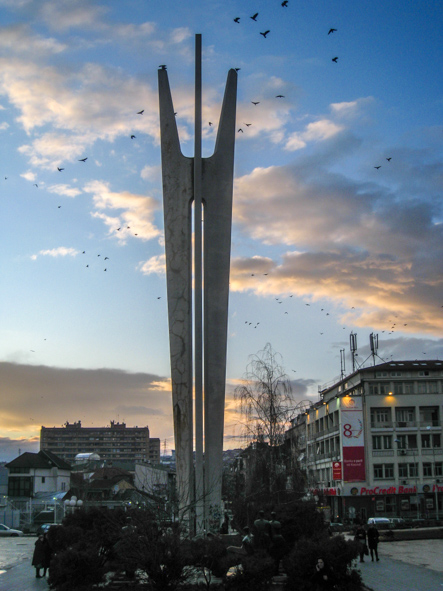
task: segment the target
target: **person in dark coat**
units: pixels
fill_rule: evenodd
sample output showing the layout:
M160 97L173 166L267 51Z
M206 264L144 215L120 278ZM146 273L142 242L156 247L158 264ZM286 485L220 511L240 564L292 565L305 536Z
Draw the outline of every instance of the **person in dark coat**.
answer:
M360 562L364 562L364 556L366 552L367 554L367 535L363 525L359 525L355 533L355 535L354 540L358 542L359 544L359 548Z
M42 564L43 570L43 575L41 576L45 577L50 565L52 554L52 549L47 535L46 532L43 536L43 560Z
M318 558L317 561L312 579L316 591L323 591L332 590L334 586L334 578L332 569L328 566L322 558Z
M374 553L377 561L379 561L378 551L379 533L377 529L373 523L369 527L367 534L368 545L372 561L374 561Z
M44 535L39 535L36 541L35 545L32 562L32 566L34 566L36 570L36 578L41 578L40 571L44 567L45 559L45 552Z

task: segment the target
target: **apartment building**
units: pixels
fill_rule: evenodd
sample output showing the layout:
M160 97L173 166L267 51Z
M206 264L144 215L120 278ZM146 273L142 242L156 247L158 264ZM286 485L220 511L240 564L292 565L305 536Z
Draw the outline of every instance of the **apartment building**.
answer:
M127 427L125 423L111 421L109 426L103 427L83 427L80 421L72 423L66 422L62 428L41 426L40 443L40 449L50 451L73 464L78 454L95 453L99 455L101 460L122 462L149 461L153 463L160 463L160 440L156 438L151 438L148 426L142 427Z
M288 437L296 437L299 464L306 470L309 488L320 504L330 506L334 520L361 518L365 520L371 516L399 516L411 519L443 518L443 460L442 437L443 387L443 360L427 361L392 361L360 369L319 392L320 400L303 411L294 421Z

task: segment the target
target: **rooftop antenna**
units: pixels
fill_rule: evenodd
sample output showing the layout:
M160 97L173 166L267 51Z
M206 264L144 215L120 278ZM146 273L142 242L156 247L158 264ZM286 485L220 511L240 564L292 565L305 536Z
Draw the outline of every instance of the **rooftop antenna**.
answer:
M352 359L352 362L353 372L355 372L356 359L355 359L357 355L356 353L357 349L357 334L352 332L350 334L350 347Z
M377 356L378 344L378 334L371 333L370 336L370 346L371 352L373 359L373 364L375 367L375 357Z
M345 349L340 349L340 353L341 371L341 379L345 379L344 378L346 374L345 363Z

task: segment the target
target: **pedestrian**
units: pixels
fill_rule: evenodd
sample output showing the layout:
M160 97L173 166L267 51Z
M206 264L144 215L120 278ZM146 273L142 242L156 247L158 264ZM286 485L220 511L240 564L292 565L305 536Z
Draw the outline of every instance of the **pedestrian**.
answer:
M34 566L36 570L36 578L42 578L42 575L40 575L40 569L44 568L45 558L45 550L44 535L39 535L36 541L35 545L32 562L32 566Z
M372 561L374 561L374 553L375 555L376 561L379 561L378 551L379 533L375 525L376 524L370 524L367 534L368 545Z
M225 513L223 522L220 529L220 533L225 535L229 533L229 515L226 513Z
M46 532L43 536L43 560L42 564L43 570L43 575L41 576L45 577L48 569L49 569L52 556L52 550L48 537L47 533Z
M323 558L318 558L315 566L314 573L312 577L312 581L315 587L314 587L316 591L323 591L332 590L334 587L334 578L332 569L326 564Z
M359 525L355 532L354 540L359 543L359 548L360 562L364 562L364 556L369 554L367 543L367 535L363 525Z

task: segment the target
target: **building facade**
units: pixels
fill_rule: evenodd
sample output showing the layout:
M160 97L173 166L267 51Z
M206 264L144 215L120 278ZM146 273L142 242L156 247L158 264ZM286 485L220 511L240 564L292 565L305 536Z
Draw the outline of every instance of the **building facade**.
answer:
M70 462L74 462L75 458L78 454L95 453L99 455L102 460L122 462L149 461L155 463L160 463L160 439L150 437L149 427L127 427L125 423L111 421L108 427L82 427L81 421L72 423L66 422L64 426L59 428L55 427L49 428L42 426L40 437L40 449L50 451Z
M309 490L318 500L319 505L330 507L333 520L353 520L359 517L364 521L370 516L403 517L409 519L443 518L443 460L442 437L443 387L443 361L394 361L360 369L329 387L320 390L320 400L294 419L293 426L287 435L297 438L298 461L306 471Z
M25 452L10 462L5 465L8 470L8 496L10 499L31 498L38 496L38 494L62 492L66 493L70 487L71 466L61 458L50 452L46 451L41 451L37 453Z

